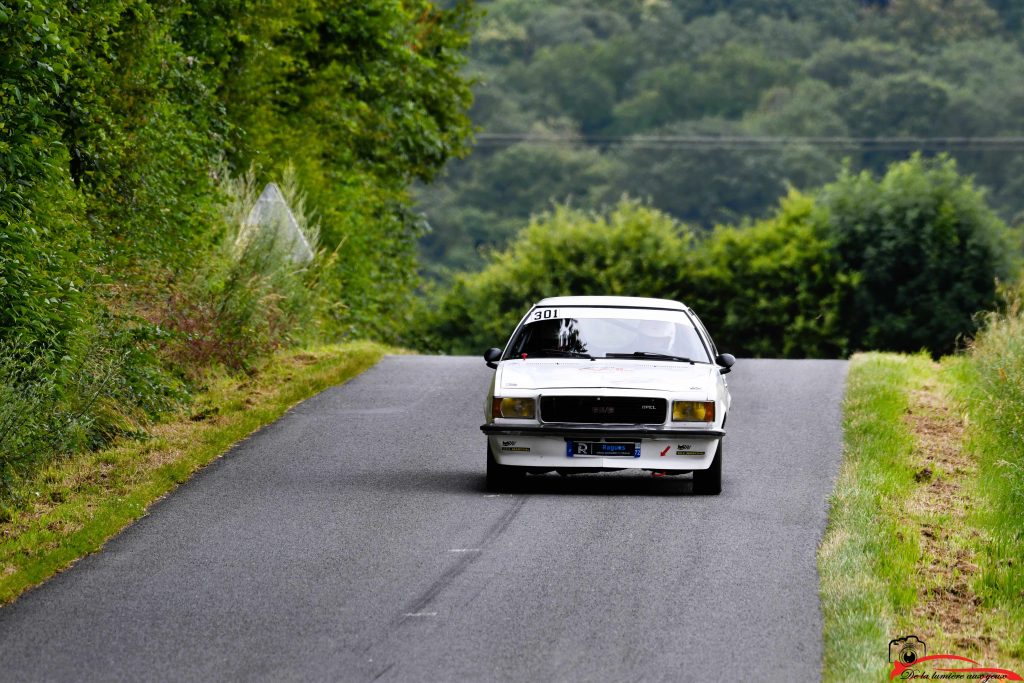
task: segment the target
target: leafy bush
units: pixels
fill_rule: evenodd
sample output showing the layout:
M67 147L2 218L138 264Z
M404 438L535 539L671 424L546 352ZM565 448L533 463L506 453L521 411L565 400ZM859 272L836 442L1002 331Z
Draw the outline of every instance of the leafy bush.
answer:
M981 479L995 485L1002 479L1007 485L1007 500L1013 504L1016 519L1024 522L1024 426L1024 289L1006 291L1007 306L1002 312L988 312L982 319L981 328L968 347L968 357L977 373L978 387L983 393L977 396L977 406L984 406L985 419L1000 426L986 431L1003 439L1003 447L996 453L1006 461L995 461L988 464L1003 471Z
M892 166L883 178L845 172L834 183L811 195L792 191L769 218L696 236L665 213L633 201L623 201L604 217L562 206L533 220L507 251L495 253L482 273L457 275L451 288L425 302L411 344L454 352L476 352L502 341L526 308L541 297L568 294L627 294L684 300L706 320L722 349L745 355L779 357L838 357L860 349L949 352L960 337L974 332L973 315L996 304L995 279L1012 271L1003 245L1009 244L1007 228L986 205L983 195L946 158L930 161L917 157Z
M59 182L61 176L55 170L68 156L61 143L61 133L56 108L64 81L68 78L69 60L67 46L62 40L59 22L55 21L45 4L21 0L13 0L0 7L0 22L3 38L0 42L0 138L0 226L6 229L9 222L19 220L32 207L32 188L37 179L44 178L51 182Z
M491 264L479 274L458 274L451 289L425 300L412 344L458 353L475 353L502 342L530 304L546 296L577 294L648 296L678 299L693 307L711 328L721 348L745 355L830 357L843 353L846 346L836 304L852 279L840 273L828 239L825 217L812 198L792 191L772 217L746 227L721 227L701 238L663 213L632 200L623 200L604 217L563 206L533 220L508 251L492 255Z
M820 192L819 200L828 218L828 231L841 271L857 279L841 300L839 312L850 350L874 349L915 352L925 348L936 355L952 351L961 335L971 335L976 328L972 317L979 311L990 309L996 304L996 279L1012 272L1005 250L1006 228L968 178L958 175L954 160L942 158L930 160L918 156L891 166L882 178L847 171Z
M845 329L838 313L838 301L851 285L853 278L839 269L827 229L827 216L811 196L791 191L771 217L747 226L718 228L702 243L695 259L698 268L692 279L692 293L683 299L696 309L713 332L720 347L733 353L751 356L784 357L836 357L846 350Z
M533 219L507 251L493 254L490 265L477 275L457 275L450 289L429 303L424 303L408 341L420 347L458 353L478 353L491 346L502 344L530 304L543 297L562 295L626 295L643 296L684 295L688 272L692 271L693 234L670 217L633 200L623 199L605 216L563 206Z
M209 170L221 154L228 123L225 110L200 68L201 61L171 36L172 27L190 11L184 3L172 6L140 0L107 0L90 4L87 11L70 2L49 2L69 50L68 75L58 103L63 142L70 158L64 169L84 200L89 222L87 229L102 246L102 269L115 276L144 262L179 269L189 268L203 251L204 240L216 214L216 187Z
M43 374L43 364L39 357L27 359L9 346L0 347L0 500L18 473L34 461L45 448L44 438L47 433L42 423L50 413L52 406L56 403L57 391L55 378Z
M77 221L81 205L71 191L59 182L33 187L24 192L24 197L37 205L23 212L17 219L0 223L0 343L8 343L33 352L65 353L84 313L86 296L83 292L95 277L87 266L93 244L89 234L81 230Z

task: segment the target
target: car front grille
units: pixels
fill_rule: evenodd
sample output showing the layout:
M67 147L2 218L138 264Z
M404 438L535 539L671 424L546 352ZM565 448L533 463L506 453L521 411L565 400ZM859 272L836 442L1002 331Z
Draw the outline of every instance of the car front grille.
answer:
M540 421L545 422L638 424L662 424L666 418L667 400L660 398L627 397L562 396L542 396L540 404Z

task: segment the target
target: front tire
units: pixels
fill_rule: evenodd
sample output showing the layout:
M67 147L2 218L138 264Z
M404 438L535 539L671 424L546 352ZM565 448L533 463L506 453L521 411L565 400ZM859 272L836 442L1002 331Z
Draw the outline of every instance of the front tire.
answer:
M717 495L721 493L721 472L723 456L723 450L722 441L720 440L717 450L711 465L707 470L695 470L693 473L693 493L700 495Z
M507 492L515 489L522 484L525 474L523 468L499 464L494 457L490 446L488 443L486 474L486 488L492 492Z

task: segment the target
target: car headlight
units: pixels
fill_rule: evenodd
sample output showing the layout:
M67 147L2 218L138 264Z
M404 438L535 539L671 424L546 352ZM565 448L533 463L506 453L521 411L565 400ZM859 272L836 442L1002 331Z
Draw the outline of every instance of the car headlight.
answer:
M689 401L674 401L672 409L672 421L677 422L714 422L715 418L715 403L710 401L705 402Z
M525 419L534 419L536 412L534 398L505 398L495 397L493 400L492 409L493 417Z

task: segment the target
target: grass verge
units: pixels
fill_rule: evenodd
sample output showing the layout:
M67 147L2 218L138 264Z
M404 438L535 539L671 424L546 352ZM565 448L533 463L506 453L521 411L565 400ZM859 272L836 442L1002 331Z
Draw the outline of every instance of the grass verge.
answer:
M389 349L368 341L277 353L262 371L251 377L221 375L210 377L205 391L198 396L189 410L153 427L147 440L122 442L102 451L78 454L50 464L23 485L33 504L9 513L10 520L0 523L0 605L6 604L25 591L99 548L111 537L144 514L149 506L253 431L273 421L297 403L333 385L346 381L375 364Z
M965 370L973 361L969 356L946 360L940 365L924 355L864 354L852 358L844 410L845 458L832 499L829 524L819 552L825 648L823 676L825 681L887 680L889 670L888 641L912 633L927 643L929 654L955 654L970 657L986 665L1021 670L1015 610L986 591L984 567L992 562L992 522L983 484L987 475L965 435L977 433L975 428L966 429Z
M1024 307L1019 297L1014 298L1007 314L991 314L974 341L969 356L946 363L954 390L953 395L969 420L965 445L979 470L972 496L980 502L972 512L973 522L986 532L978 539L978 578L975 582L975 590L982 605L997 616L1002 648L1022 666L1015 671L1024 674L1024 631L1019 627L1024 621Z
M918 538L903 533L899 525L899 510L907 481L914 481L909 459L914 439L902 419L909 406L908 388L920 386L929 375L930 360L926 358L862 353L851 360L844 411L845 455L831 503L829 523L819 551L820 590L824 622L824 681L884 680L887 669L886 645L895 635L899 615L909 611L916 597L911 577L918 552Z

